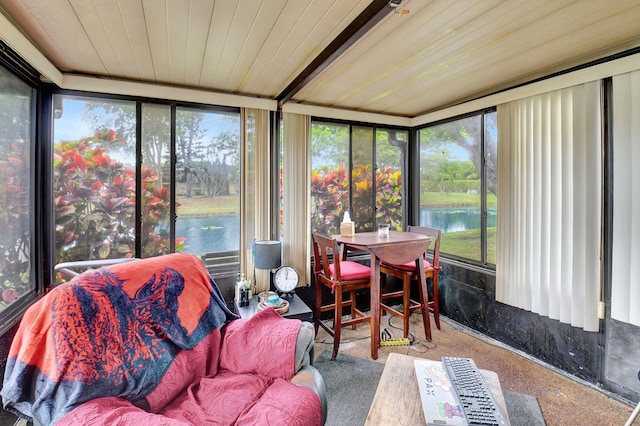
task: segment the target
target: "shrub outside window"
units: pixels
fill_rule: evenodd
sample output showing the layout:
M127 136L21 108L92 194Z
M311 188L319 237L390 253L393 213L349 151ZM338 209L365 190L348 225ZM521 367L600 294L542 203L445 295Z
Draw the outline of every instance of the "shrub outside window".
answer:
M171 189L171 106L146 103L142 103L142 123L141 127L142 141L141 146L142 164L141 187L141 230L140 235L150 236L150 238L145 238L141 248L141 257L145 258L170 253L171 249L171 217L170 213ZM181 244L174 245L179 249Z
M53 187L55 222L55 264L71 261L131 257L135 257L135 242L136 150L135 126L136 108L135 102L115 101L96 98L79 98L56 95L54 103L61 108L54 122Z
M347 210L355 224L356 232L372 231L380 223L389 223L393 229L401 230L404 222L403 201L403 168L408 132L403 130L386 129L369 126L313 121L311 131L311 161L312 167L311 190L311 231L327 235L339 234L339 225Z
M0 241L0 312L4 311L16 301L35 290L35 286L32 274L31 255L31 240L30 233L33 213L32 200L33 187L31 178L32 174L31 158L32 134L32 121L34 90L0 66L0 233L2 237Z

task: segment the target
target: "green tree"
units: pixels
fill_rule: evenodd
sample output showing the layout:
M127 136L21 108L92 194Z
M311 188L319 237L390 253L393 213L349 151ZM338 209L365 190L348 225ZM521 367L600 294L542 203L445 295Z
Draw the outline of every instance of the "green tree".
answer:
M312 125L311 138L311 148L312 168L317 168L325 165L335 167L342 163L348 163L349 157L349 126L332 123L323 123L314 121Z
M448 122L420 130L420 140L433 151L441 150L445 158L448 153L445 148L448 143L452 143L465 150L475 168L475 176L479 176L482 166L482 154L481 145L483 128L480 115ZM496 113L489 113L484 115L486 119L484 129L486 153L487 189L493 193L497 193L497 148ZM450 182L453 176L446 174L436 179L431 181ZM468 172L467 176L472 175Z
M214 137L212 142L205 147L205 161L201 168L206 174L207 178L205 181L206 195L211 196L218 196L229 195L230 182L237 182L239 179L240 167L240 157L239 140L237 132L227 131L223 131Z

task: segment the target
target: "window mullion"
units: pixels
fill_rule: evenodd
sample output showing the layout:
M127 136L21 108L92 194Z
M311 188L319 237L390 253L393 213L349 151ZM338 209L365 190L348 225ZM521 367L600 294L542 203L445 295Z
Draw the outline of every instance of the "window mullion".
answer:
M481 203L481 262L486 265L488 263L487 254L487 192L488 188L487 181L487 170L486 147L486 117L485 113L482 113L481 118L481 129L480 133L481 139L480 143L481 157L481 195L480 199Z

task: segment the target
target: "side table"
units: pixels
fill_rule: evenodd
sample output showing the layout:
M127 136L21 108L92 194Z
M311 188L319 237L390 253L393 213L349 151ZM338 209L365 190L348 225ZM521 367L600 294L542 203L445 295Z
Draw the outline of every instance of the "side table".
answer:
M313 312L300 298L296 293L294 296L289 302L289 310L281 315L283 318L296 319L313 323ZM239 307L236 301L235 305L237 313L243 318L249 318L256 313L259 301L257 295L254 295L251 299L249 306Z

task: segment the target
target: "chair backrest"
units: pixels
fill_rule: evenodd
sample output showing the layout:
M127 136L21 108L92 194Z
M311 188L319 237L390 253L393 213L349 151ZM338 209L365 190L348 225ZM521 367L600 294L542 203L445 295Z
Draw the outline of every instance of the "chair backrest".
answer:
M427 227L419 226L409 226L407 230L411 232L417 233L429 236L433 242L433 259L431 263L434 268L439 268L439 259L440 241L441 231L436 229Z
M313 239L314 263L314 273L317 279L320 274L324 275L328 279L335 278L336 280L340 280L340 258L337 240L315 233L311 235ZM333 262L334 264L333 275L330 266Z

